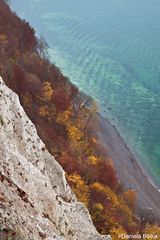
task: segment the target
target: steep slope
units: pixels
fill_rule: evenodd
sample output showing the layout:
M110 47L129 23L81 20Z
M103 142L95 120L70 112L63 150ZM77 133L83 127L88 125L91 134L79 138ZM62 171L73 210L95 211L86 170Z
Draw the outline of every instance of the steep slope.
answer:
M136 191L137 195L136 210L140 213L144 211L149 215L153 217L158 223L160 220L160 193L151 181L139 163L135 156L130 149L123 140L115 127L111 125L111 123L106 119L99 115L98 116L100 129L99 136L100 140L106 148L110 150L110 155L117 170L118 177L123 185L128 189L133 189ZM125 167L122 172L122 166L126 166Z
M107 236L100 236L93 225L87 209L80 203L76 199L68 185L65 178L64 172L60 166L48 152L42 142L37 135L36 129L26 115L19 102L18 96L9 89L0 77L0 223L1 229L12 229L22 236L25 240L32 239L36 240L41 239L48 239L46 240L58 239L92 240L111 239Z

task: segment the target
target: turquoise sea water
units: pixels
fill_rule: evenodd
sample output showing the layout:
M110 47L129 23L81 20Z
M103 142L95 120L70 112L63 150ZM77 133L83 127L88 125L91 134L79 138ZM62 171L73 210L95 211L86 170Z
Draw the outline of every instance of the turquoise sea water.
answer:
M133 0L58 0L29 0L23 1L15 0L11 0L11 6L19 15L29 21L36 30L39 35L43 35L49 44L53 62L79 87L88 94L96 98L100 105L101 111L105 116L109 116L118 127L121 133L130 145L139 156L140 160L153 178L156 183L160 186L160 0Z

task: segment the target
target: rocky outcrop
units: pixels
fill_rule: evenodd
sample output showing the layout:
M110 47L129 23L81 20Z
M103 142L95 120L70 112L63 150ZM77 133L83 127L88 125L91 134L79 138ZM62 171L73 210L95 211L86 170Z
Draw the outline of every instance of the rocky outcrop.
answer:
M77 240L93 240L110 239L110 236L100 236L93 225L87 209L86 209L82 203L77 202L76 198L72 192L66 181L64 172L61 167L49 153L45 148L45 146L38 136L34 126L27 116L20 104L18 96L6 87L2 79L0 77L0 229L12 229L17 232L23 239L30 240L28 239L37 240L41 239L52 240L56 239Z

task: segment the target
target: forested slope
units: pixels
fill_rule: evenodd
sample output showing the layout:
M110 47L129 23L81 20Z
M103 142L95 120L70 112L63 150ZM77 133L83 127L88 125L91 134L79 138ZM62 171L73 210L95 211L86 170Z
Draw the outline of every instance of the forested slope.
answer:
M34 31L28 23L18 17L10 9L4 0L0 0L0 73L8 86L15 91L19 95L21 103L28 115L35 125L39 135L52 155L57 159L64 169L69 183L79 200L85 203L91 214L95 225L100 233L107 234L109 233L113 235L113 239L117 240L117 233L143 233L147 227L152 232L152 227L147 225L148 219L143 220L135 215L134 209L136 198L136 193L132 190L125 190L117 178L115 170L112 161L106 151L97 139L98 124L93 117L98 110L96 102L83 94L73 85L69 81L60 71L55 65L51 64L47 56L47 45L43 39L36 39Z

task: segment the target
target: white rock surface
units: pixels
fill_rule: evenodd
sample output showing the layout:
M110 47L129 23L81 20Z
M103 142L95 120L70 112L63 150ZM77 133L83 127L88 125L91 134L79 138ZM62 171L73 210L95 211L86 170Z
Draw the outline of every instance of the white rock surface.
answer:
M22 235L24 240L37 240L41 239L52 240L71 240L93 240L110 239L110 236L100 236L93 225L87 209L85 208L83 204L78 202L67 183L65 177L64 172L61 167L49 153L45 148L45 146L38 136L34 126L27 116L20 104L18 96L9 89L0 77L0 226L4 228L12 228Z

